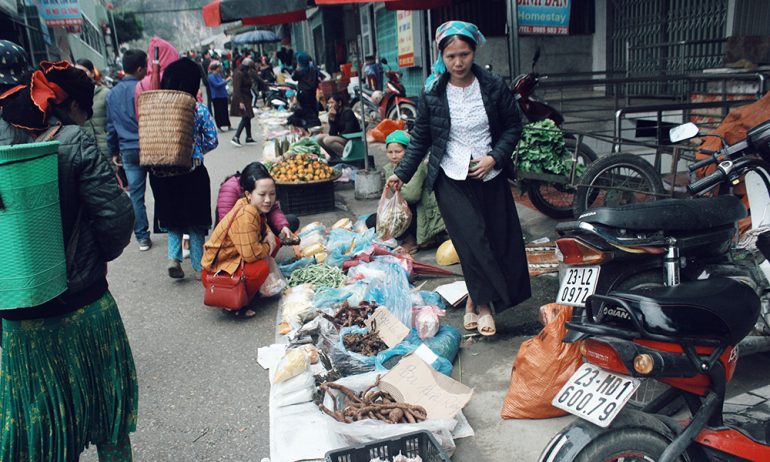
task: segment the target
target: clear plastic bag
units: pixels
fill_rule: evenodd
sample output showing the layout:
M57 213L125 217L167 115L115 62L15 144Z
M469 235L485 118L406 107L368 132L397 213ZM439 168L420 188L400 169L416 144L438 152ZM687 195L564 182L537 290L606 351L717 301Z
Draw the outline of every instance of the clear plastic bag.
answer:
M268 257L270 270L266 279L259 290L260 294L265 297L271 297L280 294L287 286L287 282L273 257Z
M296 348L288 350L277 366L273 380L274 384L282 382L292 378L308 370L310 365L309 354L304 350L300 348Z
M285 277L289 277L293 271L315 263L315 259L312 257L304 257L294 262L285 264L279 264L279 268Z
M375 370L375 356L369 357L347 350L344 345L344 337L349 334L364 333L368 332L367 328L353 326L340 329L338 340L331 352L331 358L335 369L344 376L360 374Z
M354 257L357 253L370 247L374 241L375 235L374 230L367 230L362 233L358 233L344 229L333 229L329 234L326 244L328 255L326 264L333 266L342 267L344 262Z
M413 308L413 320L414 326L417 331L419 338L423 340L427 338L432 337L438 332L440 325L440 320L439 318L445 315L445 311L434 306L419 306Z
M351 292L344 288L322 287L317 290L313 299L313 306L318 309L328 308L343 302L353 295Z
M390 188L386 186L383 191L377 210L377 222L376 229L378 238L383 241L394 238L400 237L408 228L411 223L412 218L412 214L408 204L403 198L400 192L396 191L389 197Z
M280 305L282 321L298 329L305 322L312 319L317 315L317 311L313 305L314 291L312 285L308 284L303 284L286 290L281 300Z
M380 305L386 306L390 312L406 326L412 328L412 307L410 293L410 286L407 273L400 265L394 263L386 264L379 262L374 262L367 265L368 266L376 265L384 271L384 278L378 278L371 281L366 295L365 300L375 301ZM360 265L355 268L359 268L365 265Z

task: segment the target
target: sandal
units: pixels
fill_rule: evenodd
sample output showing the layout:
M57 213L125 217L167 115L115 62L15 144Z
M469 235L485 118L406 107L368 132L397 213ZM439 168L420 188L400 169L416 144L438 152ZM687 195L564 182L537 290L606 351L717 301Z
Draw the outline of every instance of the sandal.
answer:
M477 313L466 312L463 318L463 325L466 330L476 330L478 327L478 321L479 319Z
M486 336L488 337L496 335L496 328L493 316L488 314L478 317L478 331L482 336Z
M240 317L246 318L250 318L256 316L257 313L253 310L248 308L244 309L238 310L232 312L235 317L242 318Z

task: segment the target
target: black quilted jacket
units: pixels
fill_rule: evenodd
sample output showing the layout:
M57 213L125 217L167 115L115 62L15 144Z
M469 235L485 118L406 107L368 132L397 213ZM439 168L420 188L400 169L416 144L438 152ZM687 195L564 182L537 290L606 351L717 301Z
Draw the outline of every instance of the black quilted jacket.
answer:
M68 275L68 291L57 300L60 308L50 301L47 305L48 312L53 305L53 311L43 316L56 315L55 311L65 312L79 307L68 305L67 300L76 305L80 294L102 286L101 293L106 289L106 263L118 257L129 242L133 227L134 217L132 205L128 196L118 185L114 173L105 156L101 155L91 134L76 125L64 125L53 139L60 142L58 158L60 203L64 243L66 248L73 233L79 209L82 208L78 237L74 250L74 256L71 266L72 270ZM12 126L0 119L0 146L33 142L29 133Z
M430 152L427 175L424 187L432 189L439 171L441 161L446 151L451 122L446 92L449 74L445 73L440 79L438 84L429 92L423 94L419 101L417 115L414 128L411 133L411 140L403 159L399 164L394 173L406 183L410 180L427 153ZM501 78L486 71L474 63L472 70L478 79L489 122L492 139L492 150L489 154L495 158L497 167L503 169L503 173L510 178L514 178L514 168L511 157L522 131L521 115L510 92Z

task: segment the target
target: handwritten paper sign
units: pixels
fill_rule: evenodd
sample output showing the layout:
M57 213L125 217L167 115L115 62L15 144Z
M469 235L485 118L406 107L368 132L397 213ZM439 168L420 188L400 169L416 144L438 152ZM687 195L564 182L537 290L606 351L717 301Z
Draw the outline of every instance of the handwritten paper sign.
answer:
M403 341L410 332L410 330L384 306L380 306L365 320L365 324L371 332L377 332L381 340L390 348L394 347Z

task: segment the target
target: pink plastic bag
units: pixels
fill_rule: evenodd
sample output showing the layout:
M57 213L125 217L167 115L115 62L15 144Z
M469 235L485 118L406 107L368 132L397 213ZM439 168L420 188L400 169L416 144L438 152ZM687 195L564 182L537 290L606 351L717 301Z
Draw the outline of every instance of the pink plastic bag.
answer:
M385 241L394 238L398 238L408 229L412 219L412 214L408 204L403 198L400 192L396 191L389 197L390 188L386 186L383 191L378 207L376 228L378 239Z
M418 335L422 340L435 336L440 327L440 317L445 315L445 310L439 308L435 306L415 306L412 311L413 313L413 326L417 329Z

